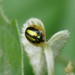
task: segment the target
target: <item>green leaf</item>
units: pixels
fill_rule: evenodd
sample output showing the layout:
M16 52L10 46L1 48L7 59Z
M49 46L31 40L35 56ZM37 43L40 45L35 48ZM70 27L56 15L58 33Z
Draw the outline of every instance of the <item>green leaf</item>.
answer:
M19 34L17 29L17 25L16 21L12 21L11 24L6 23L0 11L0 75L23 75L23 65L22 54L20 42L19 37L18 33Z

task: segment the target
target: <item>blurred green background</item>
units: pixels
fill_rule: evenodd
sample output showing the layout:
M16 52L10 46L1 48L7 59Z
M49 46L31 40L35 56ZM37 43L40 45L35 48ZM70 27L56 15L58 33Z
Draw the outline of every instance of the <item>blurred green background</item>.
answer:
M70 37L68 42L64 49L62 51L60 56L56 59L55 64L55 75L65 75L64 70L64 69L70 59L72 61L75 66L75 0L3 0L2 6L3 8L3 10L6 15L10 20L15 19L17 19L19 26L20 31L22 26L26 21L27 20L32 17L38 18L42 20L45 26L47 38L47 40L55 33L58 31L66 29L68 29L70 33ZM28 60L25 54L26 61L25 59L26 66L27 70L26 68L26 75L30 74L28 75L30 75L34 74L32 72L32 70L28 63Z

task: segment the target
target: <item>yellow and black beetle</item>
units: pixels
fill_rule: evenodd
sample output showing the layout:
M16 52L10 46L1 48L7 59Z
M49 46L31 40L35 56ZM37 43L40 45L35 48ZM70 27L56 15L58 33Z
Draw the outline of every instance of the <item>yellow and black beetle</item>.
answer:
M45 41L44 35L45 36L43 31L42 28L41 28L38 26L34 26L36 25L28 27L25 31L25 35L28 40L28 41L37 46L41 46Z

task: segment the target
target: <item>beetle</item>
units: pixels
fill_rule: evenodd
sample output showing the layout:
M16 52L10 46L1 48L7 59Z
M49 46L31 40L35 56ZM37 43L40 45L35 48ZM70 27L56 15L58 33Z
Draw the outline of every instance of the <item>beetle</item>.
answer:
M45 42L45 40L44 35L42 31L41 32L40 28L36 27L38 28L34 27L30 27L32 26L28 27L27 28L25 31L25 35L28 41L37 46L41 45L40 46Z

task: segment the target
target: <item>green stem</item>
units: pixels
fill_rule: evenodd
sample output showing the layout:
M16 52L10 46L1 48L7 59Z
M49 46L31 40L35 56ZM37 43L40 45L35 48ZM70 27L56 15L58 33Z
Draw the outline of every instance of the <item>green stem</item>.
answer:
M23 48L21 44L22 43L20 43L21 49L21 53L22 57L21 60L21 64L22 68L21 66L22 71L22 75L24 75L24 65L23 61L24 63L23 58ZM16 22L16 26L18 33L19 37L20 38L20 31L19 30L17 20ZM19 41L21 40L19 38Z
M5 22L9 24L10 24L10 21L9 20L4 13L2 9L2 0L0 0L0 17L2 17Z

